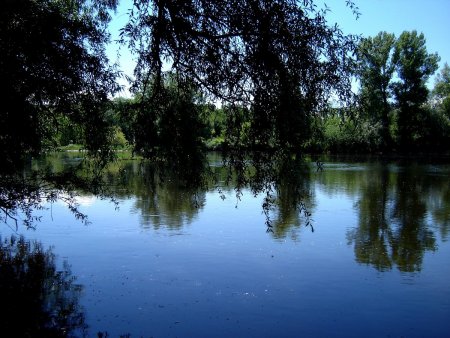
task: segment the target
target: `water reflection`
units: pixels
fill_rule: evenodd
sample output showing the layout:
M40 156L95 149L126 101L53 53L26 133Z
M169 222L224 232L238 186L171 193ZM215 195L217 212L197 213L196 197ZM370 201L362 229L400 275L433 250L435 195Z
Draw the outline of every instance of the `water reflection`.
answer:
M360 198L356 206L358 210L358 226L355 230L348 232L349 245L354 244L356 260L361 263L371 264L380 270L390 269L392 265L389 249L389 245L392 234L388 219L389 218L387 210L389 178L389 169L385 166L374 168L373 172L360 182L360 190L359 194Z
M55 221L35 232L41 239L58 245L59 251L70 260L86 287L83 301L93 333L107 329L113 338L129 331L133 336L208 336L212 331L224 336L326 336L333 331L338 336L447 336L449 311L448 264L449 244L442 241L448 240L450 207L449 180L450 166L372 161L343 162L322 159L324 171L317 171L316 160L305 163L286 162L267 194L258 195L254 200L252 188L242 188L242 201L234 209L237 191L234 181L227 183L229 173L222 168L220 158L210 160L212 174L201 186L187 185L176 175L158 172L161 168L137 161L121 160L110 167L103 179L120 202L118 212L108 203L96 199L85 209L93 224L85 228L71 218L63 207L53 207ZM267 197L270 201L271 230L266 234L261 206ZM304 227L309 216L313 227ZM219 189L226 198L221 202ZM312 213L305 218L304 209Z
M240 177L223 166L221 158L216 154L210 154L208 159L209 165L204 167L201 173L186 169L190 176L195 175L198 179L191 181L187 180L185 175L175 173L164 167L145 161L120 161L110 166L105 174L106 185L110 187L117 198L123 200L132 199L133 203L132 212L139 214L141 226L146 229L150 228L157 229L164 227L170 229L180 229L185 225L193 222L206 204L206 193L213 193L218 198L224 199L233 196L239 202L245 189L250 189L239 184ZM265 213L267 229L276 238L285 238L289 232L294 239L297 235L295 230L303 224L313 227L310 217L314 204L313 193L311 188L310 167L298 160L284 162L276 178L259 178L253 181L254 185L251 189L251 193L256 196L261 195L259 191L264 190L264 195L262 199L261 212Z
M273 209L270 218L271 223L269 227L274 237L278 239L284 238L288 236L294 240L298 240L298 231L302 225L309 226L313 232L314 226L311 216L314 212L315 206L315 201L312 174L313 170L309 167L302 163L290 162L292 163L286 163L280 172L281 174L274 187L276 192L273 198Z
M26 241L23 237L17 238L13 237L6 239L0 239L0 293L2 301L2 314L0 318L0 335L4 337L80 337L86 335L85 315L79 304L79 299L83 288L75 283L75 278L71 273L69 267L66 262L62 270L58 271L55 261L55 257L51 250L44 250L40 243Z
M355 196L357 201L355 207L358 214L358 223L356 228L348 232L349 245L354 245L355 259L360 263L369 264L381 271L395 267L404 272L413 272L421 270L425 252L437 250L436 237L436 230L440 230L444 241L447 237L448 231L448 219L450 204L444 200L449 191L448 178L447 174L436 174L429 171L429 166L410 165L404 166L393 166L377 163L368 166L367 170L354 172L350 171L336 171L328 175L339 175L337 179L345 184L348 193ZM437 213L442 219L434 217Z
M114 166L110 166L107 176L108 185L112 186L115 194L120 198L126 198L133 197L133 203L132 212L140 214L140 223L143 228L151 228L158 229L162 227L166 227L170 229L178 229L186 224L190 224L205 204L205 188L203 184L194 185L192 184L187 184L183 177L181 180L178 175L174 175L146 161L122 161Z
M262 201L262 208L257 216L262 212L266 215L267 230L274 239L290 238L298 241L301 229L306 225L310 231L324 226L313 221L319 201L317 195L319 190L333 200L344 194L355 201L356 223L347 230L348 245L353 247L355 258L358 263L370 265L380 271L396 268L404 272L413 272L421 270L425 253L437 250L439 240L448 241L450 226L450 191L449 180L450 166L443 164L435 165L415 163L396 163L376 160L366 161L323 161L323 171L318 171L315 162L305 163L295 159L284 162L275 179L255 181L265 185L265 194L257 194ZM139 215L141 226L146 229L159 229L163 227L175 230L192 223L203 210L212 192L215 198L230 196L240 198L243 192L239 179L222 166L220 156L212 154L208 159L209 164L202 173L195 173L197 179L190 182L186 177L146 162L123 160L111 165L105 176L105 181L118 199L133 201L132 212ZM247 186L246 194L252 194L259 189ZM61 167L60 161L56 160L55 167ZM187 169L188 176L195 174Z

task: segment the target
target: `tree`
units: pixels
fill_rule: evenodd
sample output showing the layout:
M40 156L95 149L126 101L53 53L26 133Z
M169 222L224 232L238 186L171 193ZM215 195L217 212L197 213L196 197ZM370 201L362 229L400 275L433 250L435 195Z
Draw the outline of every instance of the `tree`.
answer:
M362 39L358 46L357 52L358 64L358 73L361 84L361 99L363 108L369 115L372 121L381 121L382 128L381 133L383 142L382 147L384 150L388 149L391 143L391 139L389 129L389 113L391 109L391 105L390 101L391 97L391 83L396 66L393 54L396 39L393 33L380 32L377 36Z
M134 132L139 104L139 99L135 97L136 98L129 98L117 97L112 100L108 114L112 124L120 129L123 133L128 143L132 146L135 142L135 132Z
M110 67L104 52L104 45L109 40L105 30L109 17L107 10L115 5L115 1L36 0L6 0L2 7L0 42L2 57L0 64L0 71L2 82L0 93L2 102L0 151L7 164L1 169L12 168L21 161L18 157L27 154L35 155L41 151L47 139L51 140L58 127L58 116L62 115L82 126L86 131L85 143L88 149L95 151L103 146L107 139L107 127L103 120L103 107L108 99L108 95L116 89L114 69Z
M450 67L446 62L440 73L436 76L436 80L434 88L432 93L435 100L439 108L443 113L446 117L450 119Z
M160 76L162 82L159 87L152 86L143 96L144 107L138 114L135 126L135 148L147 158L157 161L162 161L171 164L172 169L188 177L191 169L200 174L204 159L204 147L201 134L206 130L206 124L201 115L203 111L201 106L202 98L193 82L174 73L165 73ZM190 180L196 181L191 175Z
M108 11L116 6L116 0L4 0L2 4L2 11L0 15L0 49L2 53L0 61L0 99L2 106L0 117L0 210L4 211L5 219L14 215L19 207L27 216L31 206L40 204L39 199L54 198L56 193L46 190L47 194L40 193L40 188L45 184L47 190L51 184L62 185L63 177L51 178L52 183L42 174L30 175L26 181L21 173L27 160L54 144L54 139L60 129L70 124L79 126L82 130L85 146L101 165L111 158L110 143L110 129L105 118L105 106L108 102L108 96L117 89L116 79L117 73L110 65L104 51L108 38L106 27L110 17ZM64 179L75 182L76 178L67 174Z
M164 84L163 68L168 68L179 78L184 80L179 83L194 84L210 102L220 102L227 107L227 126L224 143L225 164L234 167L238 172L237 185L249 184L256 192L270 187L280 171L282 162L290 161L292 153L299 155L302 145L308 139L311 116L328 103L328 99L335 93L343 102L348 102L351 95L350 75L353 65L351 57L357 38L344 35L337 26L328 26L325 17L327 11L318 9L312 0L231 0L227 1L135 0L129 23L122 29L122 38L138 56L135 74L137 80L135 88L141 87L144 92L150 85L153 95L147 100L155 100ZM148 117L140 121L147 140L154 134L153 124L158 115L149 116L143 109L142 114ZM251 165L256 170L247 170Z
M137 0L130 21L123 31L123 37L129 39L130 47L139 55L136 73L138 82L150 85L150 79L155 79L151 85L156 87L161 86L163 60L177 74L194 82L204 94L214 100L219 100L225 103L252 107L252 128L251 147L261 147L298 148L308 134L308 118L315 109L326 102L330 89L337 89L340 94L345 94L349 79L345 76L350 70L349 58L346 53L350 52L354 42L351 37L344 36L337 27L327 27L323 12L316 9L312 1L292 1L288 0L268 1L257 0L237 1L149 1Z
M422 136L421 129L425 116L422 105L427 101L428 95L428 91L426 83L430 76L437 70L439 58L438 54L428 54L426 47L426 41L423 33L419 34L415 31L409 32L406 31L401 34L396 43L394 55L396 62L396 69L399 80L394 85L394 91L398 107L398 121L399 143L402 150L405 150L414 145L420 144Z

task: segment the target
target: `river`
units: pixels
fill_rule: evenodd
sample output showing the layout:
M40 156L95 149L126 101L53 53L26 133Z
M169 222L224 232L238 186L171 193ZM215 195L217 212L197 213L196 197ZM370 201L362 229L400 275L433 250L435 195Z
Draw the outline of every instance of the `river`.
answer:
M262 211L263 195L254 196L247 188L238 197L232 186L221 186L222 181L205 189L182 189L170 180L149 183L139 161L120 161L109 179L123 183L115 192L119 208L110 202L86 194L78 199L82 209L88 216L91 224L85 225L75 219L62 203L49 204L35 230L18 229L28 239L37 239L46 247L52 247L60 263L65 259L82 290L79 301L86 318L88 337L107 331L110 337L128 334L135 337L450 337L450 164L427 161L363 159L327 157L322 159L324 170L318 170L314 161L310 162L302 184L302 198L309 217L290 205L289 185L277 190L270 211L270 228L265 225L266 217ZM51 159L56 166L74 158L60 155ZM0 232L4 238L15 232L3 225ZM211 157L212 167L219 167L218 157Z

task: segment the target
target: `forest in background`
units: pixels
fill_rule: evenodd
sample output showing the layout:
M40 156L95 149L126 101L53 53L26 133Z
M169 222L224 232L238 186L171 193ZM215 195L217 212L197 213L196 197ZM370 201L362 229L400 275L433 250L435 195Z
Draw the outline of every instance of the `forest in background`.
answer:
M380 32L377 36L363 38L358 45L353 81L358 85L353 105L346 107L336 107L332 101L324 109L315 112L302 132L309 135L300 146L305 152L316 153L386 153L447 152L450 135L450 68L447 63L438 73L432 91L427 88L428 79L437 71L438 54L428 54L424 35L415 31L409 32L405 31L397 39L392 33ZM195 137L209 150L220 150L226 141L227 117L231 109L226 105L219 105L207 102L200 90L193 85L188 92L179 91L175 74L166 73L164 85L170 97L168 104L172 106L172 116L167 116L171 132L186 137L185 143L189 144ZM113 144L116 149L135 149L138 137L138 118L141 107L142 95L138 94L131 98L116 97L107 104L107 115L113 130ZM75 124L61 122L62 127L57 137L57 146L69 146L74 143L79 144L68 148L79 149L83 141L83 129ZM249 132L251 113L247 107L243 106L239 108L242 115L241 128L244 135ZM157 127L163 135L165 120L157 121ZM168 140L174 135L167 135Z
M110 150L127 148L148 158L168 159L180 153L222 149L265 150L295 153L405 153L446 151L450 130L450 70L447 63L439 72L432 90L426 84L438 70L439 55L428 52L424 35L416 31L405 31L398 37L386 32L370 37L344 35L338 26L329 26L326 20L327 10L318 8L314 1L229 1L225 2L135 1L129 12L129 21L120 31L121 44L137 57L131 98L122 98L117 80L124 75L106 57L105 48L109 42L108 24L118 1L92 0L79 1L29 0L9 1L5 2L0 40L3 53L0 68L3 79L1 94L5 104L1 116L0 152L7 165L5 171L14 170L24 157L77 144L96 158L100 149L105 163L114 157ZM347 6L357 19L359 12L355 3L347 0Z
M343 107L332 100L323 108L314 112L301 132L309 136L298 146L306 153L387 154L400 153L447 153L450 139L450 68L446 62L437 75L431 91L426 84L438 69L439 55L427 53L425 36L415 31L405 31L398 37L386 32L380 32L376 37L366 37L361 39L355 52L355 67L352 75L356 90L353 104ZM219 105L209 102L205 99L200 90L193 85L187 91L178 87L176 74L165 73L164 85L169 97L167 105L171 107L163 119L157 121L158 136L164 139L181 138L181 143L188 145L197 142L208 150L219 150L227 145L228 116L233 109L225 104ZM133 150L139 143L139 112L141 108L142 94L136 94L133 98L117 97L108 102L107 115L114 132L113 143L115 148ZM57 141L59 146L69 146L73 143L82 143L83 137L82 130L75 125L68 124L62 128ZM250 144L251 111L247 106L239 107L241 119L239 127L242 131L244 144ZM72 148L78 149L78 145Z

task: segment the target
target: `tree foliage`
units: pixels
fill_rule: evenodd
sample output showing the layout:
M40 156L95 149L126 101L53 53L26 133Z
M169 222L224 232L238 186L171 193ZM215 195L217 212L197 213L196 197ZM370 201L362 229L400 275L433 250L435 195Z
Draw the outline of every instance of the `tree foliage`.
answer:
M436 78L435 86L433 90L433 96L436 102L438 107L444 114L450 120L450 67L446 62L444 66Z
M242 187L249 185L255 194L264 191L267 195L267 202L262 205L267 216L271 204L273 187L289 171L298 160L303 144L309 138L311 117L326 106L331 96L339 98L341 102L348 102L351 96L350 74L353 68L352 55L357 38L344 35L337 26L329 26L326 21L326 11L316 7L314 1L280 0L178 1L157 0L151 1L135 0L128 24L122 31L122 38L138 56L135 87L145 93L148 87L152 88L150 97L143 96L143 108L150 101L152 107L164 107L164 71L168 69L177 77L179 85L194 85L208 102L222 104L226 109L226 126L223 145L225 166L230 168L228 179L236 175L236 190L239 197ZM154 126L161 116L170 114L169 110L154 115L152 108L140 111L139 125L143 133L139 139L158 140ZM146 143L147 154L155 146ZM167 142L176 143L178 138L170 138ZM174 146L164 146L170 151ZM180 156L183 152L178 151L175 155Z
M395 70L396 62L393 56L393 51L396 41L395 35L385 32L381 32L374 37L368 37L361 40L357 49L358 67L358 75L361 85L361 92L360 92L363 109L369 116L372 121L381 121L382 129L383 148L387 148L391 143L389 131L389 119L388 115L391 109L390 93L393 74Z
M381 121L381 149L389 151L394 146L398 146L397 150L404 151L421 148L430 148L439 144L446 131L439 127L437 121L439 117L426 107L429 93L426 83L431 75L436 71L439 58L438 54L429 54L426 48L426 42L423 34L419 34L415 31L404 31L398 38L385 32L380 32L377 36L362 39L358 47L358 77L361 83L360 96L362 105L361 110L369 116L373 125Z
M244 1L152 1L135 0L129 23L122 33L139 57L135 74L139 84L161 87L163 66L167 66L180 77L191 80L208 98L233 106L250 108L251 124L248 147L257 148L297 149L308 135L309 118L313 112L327 101L333 89L344 98L348 91L350 64L349 54L353 46L353 38L344 35L337 27L330 27L326 24L325 13L317 9L312 1L279 0L275 1L250 0ZM242 139L233 139L233 145L238 146ZM233 119L231 110L229 118Z
M21 174L29 158L52 146L59 131L69 125L80 127L85 145L100 166L110 159L112 154L110 147L110 127L105 116L105 106L108 102L110 94L117 90L116 77L118 72L110 65L103 49L109 38L105 30L110 17L108 11L116 6L116 0L4 0L0 17L0 48L2 55L0 59L0 98L2 105L0 116L0 210L4 212L2 219L13 217L20 210L31 219L30 212L44 200L53 200L59 193L63 180L68 180L68 186L73 187L73 183L81 181L72 175L65 175L48 177L47 173L35 173L26 177ZM69 207L75 205L69 201Z
M235 182L238 197L243 186L250 186L255 194L264 190L270 203L273 188L291 178L291 183L300 182L294 169L306 144L313 144L311 137L328 137L329 148L353 150L369 146L372 152L380 144L383 149L390 149L395 128L402 149L425 142L440 123L438 118L425 108L428 92L425 83L437 68L438 56L427 52L423 34L404 32L398 39L384 31L373 38L358 39L342 33L338 26L330 26L326 20L327 7L321 9L311 0L187 0L134 0L128 23L121 31L121 38L137 56L133 100L110 99L118 88L116 67L110 65L104 50L109 38L106 30L110 11L116 7L117 0L5 0L0 17L0 74L3 80L0 95L4 107L0 115L0 207L5 219L16 219L19 210L32 220L31 210L62 196L71 196L65 201L78 217L84 217L76 208L74 191L79 187L102 193L99 182L87 181L85 168L78 168L70 173L51 174L44 172L22 175L26 160L58 144L80 142L96 161L90 172L95 174L113 158L112 146L124 148L130 144L145 157L165 164L187 182L201 185L205 159L205 138L214 139L208 144L221 146L229 180ZM362 109L353 121L319 114L330 109L330 98L344 107L352 103L351 80L356 68L361 85ZM448 66L442 73L435 90L435 98L448 120ZM358 14L353 1L346 1L348 8Z
M426 83L430 76L437 70L440 57L436 54L429 54L426 48L426 41L423 33L419 34L415 31L405 31L399 37L395 47L394 56L396 60L396 68L399 79L394 85L394 91L398 106L398 118L399 140L400 146L405 150L410 146L420 144L420 131L425 118L422 106L428 99L428 91Z
M135 148L147 158L172 163L174 168L186 168L192 165L196 166L195 161L200 160L204 155L203 143L201 138L206 126L202 117L202 98L195 84L190 80L173 73L165 73L160 80L162 81L158 87L151 85L141 97L141 104L134 127L136 144Z
M105 30L109 17L107 10L115 6L115 1L37 0L5 0L2 4L2 13L0 17L0 48L2 55L0 62L0 75L2 79L0 93L2 112L0 116L0 153L3 163L1 167L2 172L17 170L24 155L35 155L50 144L57 132L60 122L59 116L63 116L84 128L86 148L93 151L103 148L107 142L107 129L102 112L110 94L118 87L115 82L116 72L109 64L104 51L105 43L109 40Z

